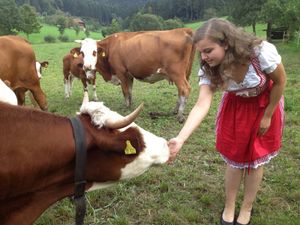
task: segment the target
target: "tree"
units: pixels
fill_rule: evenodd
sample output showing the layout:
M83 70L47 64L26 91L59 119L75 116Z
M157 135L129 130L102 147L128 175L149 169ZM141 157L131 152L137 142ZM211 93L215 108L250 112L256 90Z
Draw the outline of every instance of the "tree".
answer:
M288 31L292 39L294 32L300 28L300 2L297 0L267 0L266 4L263 7L262 13L264 20L267 24L267 38L270 39L270 32L273 26L278 27L284 27L288 28Z
M22 25L20 30L24 32L27 36L27 40L29 36L29 34L33 33L37 33L40 31L41 25L38 21L37 18L36 9L31 6L27 4L25 4L20 7L20 15L22 19Z
M163 27L162 20L163 22L162 18L152 14L145 14L137 13L132 20L130 24L130 29L133 31L138 31L157 30L162 30Z
M246 0L234 0L230 2L231 6L230 19L231 20L236 24L242 26L246 26L251 25L252 27L253 33L256 34L256 24L260 19L261 11L266 0L250 0L252 1Z
M66 27L67 27L67 19L63 16L59 16L57 19L56 23L59 31L61 35L63 35Z
M20 31L21 25L21 19L19 11L16 4L14 0L1 0L0 3L0 33L1 35L14 34L18 31Z
M78 26L77 24L73 26L73 28L75 31L77 38L80 32L80 29L79 24Z

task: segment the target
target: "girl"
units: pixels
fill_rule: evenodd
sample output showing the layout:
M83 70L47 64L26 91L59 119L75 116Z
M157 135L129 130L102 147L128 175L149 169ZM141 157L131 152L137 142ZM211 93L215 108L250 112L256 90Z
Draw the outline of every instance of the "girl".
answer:
M221 215L220 222L225 225L241 225L250 223L252 207L263 176L263 165L267 163L278 154L281 144L283 125L283 95L286 79L284 68L281 62L281 58L274 45L262 40L247 33L233 24L223 19L213 18L206 22L196 32L194 36L194 42L201 57L201 67L199 72L200 80L199 84L200 88L198 99L177 137L171 139L168 143L171 155L168 161L172 163L184 143L193 132L201 123L207 114L212 102L214 92L219 89L224 91L216 120L216 148L220 153L227 165L225 173L225 205ZM242 179L244 183L244 198L237 218L235 221L235 203Z

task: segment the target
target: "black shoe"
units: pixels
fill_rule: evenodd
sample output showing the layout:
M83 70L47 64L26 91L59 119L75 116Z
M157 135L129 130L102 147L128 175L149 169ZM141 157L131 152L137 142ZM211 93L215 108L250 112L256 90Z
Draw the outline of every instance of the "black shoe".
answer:
M224 221L223 216L223 211L225 210L223 210L220 217L220 221L221 225L234 225L234 221L230 222L228 222Z

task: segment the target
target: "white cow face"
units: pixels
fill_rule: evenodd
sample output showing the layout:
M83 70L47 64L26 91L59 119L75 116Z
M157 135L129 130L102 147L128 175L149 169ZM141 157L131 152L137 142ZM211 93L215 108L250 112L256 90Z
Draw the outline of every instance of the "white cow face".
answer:
M79 43L81 44L81 48L80 50L83 55L83 70L86 72L90 71L94 71L96 70L97 56L97 44L96 40L90 39L92 38L87 38L83 40L76 40L75 42ZM88 77L89 76L94 73L87 73L87 76L88 79L91 79L91 77Z
M143 137L145 145L145 149L139 154L137 158L130 163L125 166L122 170L121 180L126 179L132 178L138 176L143 173L151 166L157 164L161 164L166 163L169 158L170 153L168 148L167 141L163 138L155 135L143 129L133 122L128 125L118 130L122 131L127 129L130 127L135 127L139 130ZM84 102L81 107L80 112L90 114L91 118L94 125L99 128L107 126L108 121L116 121L125 118L116 112L111 111L108 107L104 106L103 102Z

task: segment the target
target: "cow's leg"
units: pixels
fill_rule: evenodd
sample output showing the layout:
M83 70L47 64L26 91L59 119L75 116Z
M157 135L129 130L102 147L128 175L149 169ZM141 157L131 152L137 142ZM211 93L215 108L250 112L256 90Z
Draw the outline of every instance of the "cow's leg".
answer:
M93 80L92 78L93 92L93 99L94 101L98 101L98 99L96 91L96 78L94 78Z
M87 96L87 99L89 97L88 88L88 82L86 78L81 78L81 81L83 85L84 95L84 100Z
M74 76L71 74L69 77L69 95L71 96L72 95L73 85L74 80Z
M37 102L35 100L31 92L30 91L26 93L29 93L27 94L30 99L31 102L34 107L34 108L38 108L39 107Z
M13 91L15 92L18 102L18 105L24 105L25 103L25 95L26 89L22 88L19 88Z
M43 111L47 111L48 109L48 107L46 97L44 93L40 87L40 85L35 85L35 87L34 88L30 90L33 95L33 96L35 100L39 106Z
M65 94L65 98L69 98L70 96L70 90L69 86L70 88L69 76L66 80L66 78L64 78L64 84Z
M185 73L180 74L174 75L174 76L173 80L176 85L178 89L178 98L177 103L174 109L174 113L177 113L177 118L180 123L184 122L185 118L183 114L184 110L190 91L190 85L186 79ZM184 74L184 77L181 76Z
M130 107L132 103L132 92L133 78L131 77L127 77L127 80L126 78L122 80L121 81L121 85L123 94L125 99L125 103L127 107Z

